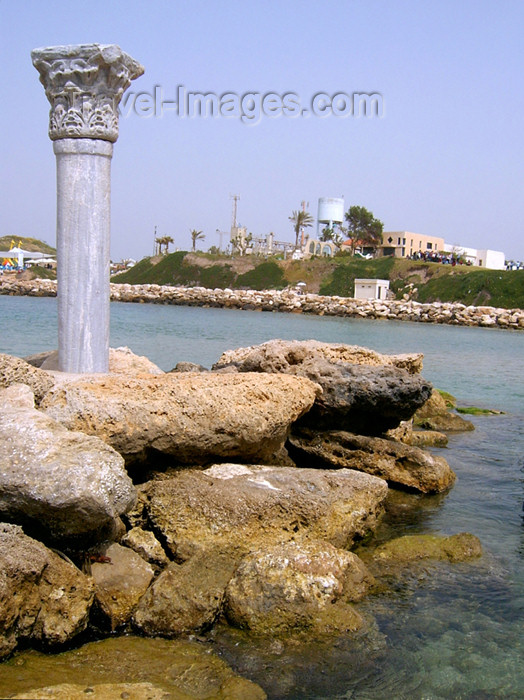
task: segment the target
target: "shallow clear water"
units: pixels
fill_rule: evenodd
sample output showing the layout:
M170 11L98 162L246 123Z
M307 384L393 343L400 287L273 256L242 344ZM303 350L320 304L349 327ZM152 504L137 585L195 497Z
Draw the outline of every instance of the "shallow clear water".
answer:
M359 609L374 616L371 632L353 638L306 646L248 641L239 633L219 628L210 635L214 646L235 669L261 684L272 698L515 698L524 696L523 644L524 614L524 532L522 514L524 495L524 372L524 333L434 325L137 304L112 304L111 346L126 345L169 371L178 361L189 360L209 367L225 349L259 343L272 338L314 339L362 345L384 352L424 352L424 375L437 386L454 394L462 404L482 406L506 411L506 415L474 417L475 432L453 436L447 449L433 451L444 455L459 477L451 493L434 497L393 493L387 517L376 537L383 539L408 532L452 533L469 530L481 539L486 555L474 565L429 565L402 581L393 590L362 603ZM56 347L56 299L0 297L2 320L0 351L22 356Z

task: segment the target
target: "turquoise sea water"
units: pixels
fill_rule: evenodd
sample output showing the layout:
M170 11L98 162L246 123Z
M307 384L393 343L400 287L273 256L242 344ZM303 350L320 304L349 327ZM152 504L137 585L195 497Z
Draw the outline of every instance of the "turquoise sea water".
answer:
M485 554L481 561L471 565L429 565L398 583L390 592L363 602L359 609L376 620L370 631L360 636L307 647L244 639L235 633L218 629L210 635L213 645L235 669L264 686L270 698L524 698L524 530L522 521L524 494L524 333L497 330L420 324L151 305L111 304L111 346L125 345L168 370L182 359L210 366L225 349L260 343L271 338L308 339L363 345L382 352L424 352L424 376L440 388L454 394L462 405L475 405L506 411L505 415L474 417L475 432L453 436L447 449L432 451L444 455L459 477L450 494L429 497L394 493L379 538L420 532L446 534L469 530L481 539ZM1 321L0 352L22 356L56 347L56 299L0 296Z

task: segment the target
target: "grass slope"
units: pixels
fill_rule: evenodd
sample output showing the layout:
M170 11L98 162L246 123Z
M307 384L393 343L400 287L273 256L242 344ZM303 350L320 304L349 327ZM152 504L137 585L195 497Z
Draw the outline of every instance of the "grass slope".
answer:
M128 271L113 278L114 282L135 284L144 283L171 284L224 288L280 289L301 281L306 282L309 291L318 291L323 295L353 296L355 278L378 278L390 280L390 288L399 300L408 291L412 299L422 302L460 302L470 305L486 305L505 308L524 308L524 271L500 271L398 259L390 257L368 260L343 256L332 259L318 258L298 261L231 259L217 256L216 260L204 255L199 258L182 251L155 258L146 258Z

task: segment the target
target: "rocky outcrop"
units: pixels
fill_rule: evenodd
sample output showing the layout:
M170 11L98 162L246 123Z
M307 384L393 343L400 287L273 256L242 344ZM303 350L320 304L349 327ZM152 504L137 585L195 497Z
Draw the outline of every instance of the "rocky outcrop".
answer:
M116 543L113 543L100 549L96 561L90 564L90 570L95 586L95 601L97 609L112 631L129 621L140 600L148 588L154 576L154 569L135 552Z
M368 592L374 581L364 564L355 554L338 549L327 543L311 541L303 542L291 541L251 552L243 559L234 576L227 586L225 609L230 624L264 634L277 635L307 631L321 634L355 630L362 626L363 620L348 603L359 600Z
M167 479L151 482L143 487L148 520L177 561L183 561L204 550L229 547L244 553L256 547L307 537L326 541L338 547L345 548L374 529L382 510L387 491L386 482L376 477L346 469L334 471L280 467L221 464L202 471L184 470Z
M200 464L221 458L238 458L248 462L267 461L282 447L291 425L309 409L320 392L320 388L305 378L274 375L248 374L181 373L133 378L121 376L93 376L64 381L47 393L41 405L46 414L70 429L98 436L122 455L129 462L144 460L152 453L168 455L179 463Z
M50 417L35 409L33 394L27 386L19 384L0 391L0 518L23 525L42 539L70 546L83 547L114 535L118 528L118 518L135 504L136 492L125 470L123 458L100 439L77 432L71 432Z
M291 436L288 442L288 452L299 466L318 466L324 468L349 468L372 474L386 480L391 485L415 489L424 493L436 493L448 490L453 484L456 477L444 458L432 455L416 447L381 438L373 438L341 431L319 432L303 431L297 435Z
M75 567L37 541L27 536L19 526L8 524L0 524L0 659L16 649L19 639L47 645L61 644L71 639L86 627L93 596L93 582Z
M301 425L325 430L340 429L367 435L379 435L407 420L427 401L431 392L431 384L415 373L421 368L421 355L382 356L364 348L349 346L319 343L315 341L277 341L225 353L213 367L215 371L234 370L241 372L273 372L305 377L319 384L323 390L313 407L301 421Z
M352 364L370 366L391 366L406 370L411 374L421 373L423 354L409 354L385 355L364 347L339 343L327 343L314 340L303 341L274 339L259 345L225 351L213 366L213 371L232 366L241 371L248 371L274 373L293 373L293 368L312 360L323 359L333 363Z
M8 387L14 384L24 384L30 387L35 396L35 400L38 404L46 393L51 389L55 382L54 378L50 373L37 369L23 360L6 354L0 354L0 389Z
M143 633L153 637L158 635L171 637L190 632L199 631L211 626L221 611L226 587L232 577L239 559L238 555L230 551L226 548L204 550L182 564L171 563L159 576L141 600L134 617L135 626Z

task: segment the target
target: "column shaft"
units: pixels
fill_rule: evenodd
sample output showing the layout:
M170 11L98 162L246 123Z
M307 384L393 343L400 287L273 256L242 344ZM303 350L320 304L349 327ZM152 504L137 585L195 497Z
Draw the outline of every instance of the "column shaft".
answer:
M110 319L109 312L110 242L110 196L112 143L101 139L68 138L55 141L53 145L57 163L57 202L58 314L59 370L73 373L108 372Z

